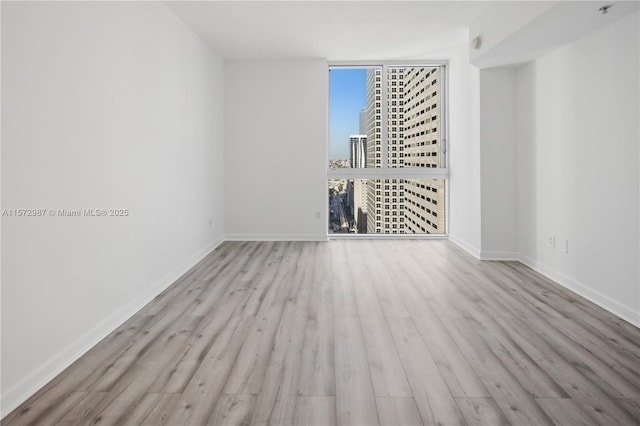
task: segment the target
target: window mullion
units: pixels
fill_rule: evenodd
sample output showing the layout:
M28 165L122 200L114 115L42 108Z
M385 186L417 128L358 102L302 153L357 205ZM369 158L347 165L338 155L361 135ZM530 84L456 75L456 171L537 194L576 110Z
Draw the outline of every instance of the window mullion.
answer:
M440 75L441 83L440 88L441 96L440 117L441 115L440 134L440 147L441 168L448 168L449 145L448 132L448 80L447 82L448 74L445 65L440 65Z

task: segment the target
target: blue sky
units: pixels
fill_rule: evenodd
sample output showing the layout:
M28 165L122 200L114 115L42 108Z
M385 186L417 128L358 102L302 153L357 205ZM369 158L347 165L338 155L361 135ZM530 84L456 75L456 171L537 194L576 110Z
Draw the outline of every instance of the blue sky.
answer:
M359 134L359 113L366 104L366 69L334 69L330 70L329 79L329 159L349 159L349 135Z

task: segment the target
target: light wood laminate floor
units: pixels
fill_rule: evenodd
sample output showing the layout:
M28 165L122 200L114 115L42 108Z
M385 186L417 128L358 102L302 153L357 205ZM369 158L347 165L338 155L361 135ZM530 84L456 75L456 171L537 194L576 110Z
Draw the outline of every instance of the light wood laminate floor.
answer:
M3 425L335 425L549 425L636 425L640 423L640 330L518 263L477 261L448 241L392 240L386 241L340 240L328 242L226 242L159 296L3 420Z

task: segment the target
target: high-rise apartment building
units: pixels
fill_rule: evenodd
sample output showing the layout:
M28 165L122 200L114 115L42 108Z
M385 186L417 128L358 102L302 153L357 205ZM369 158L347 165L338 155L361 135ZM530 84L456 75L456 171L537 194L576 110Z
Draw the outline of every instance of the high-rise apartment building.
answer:
M360 179L355 179L351 188L353 216L357 233L367 233L366 225L367 221L367 208L366 204L367 196L367 190L368 186L367 181ZM352 168L366 168L367 135L363 134L350 136L350 160ZM366 112L364 108L360 113L361 128L364 115Z
M381 155L380 147L381 139L381 69L367 69L366 88L367 103L366 112L366 131L368 143L366 153L368 167L380 167Z
M403 159L404 167L426 167L431 168L444 167L441 137L442 113L441 76L440 67L404 68L404 109L403 113L404 123ZM405 233L445 233L445 180L432 180L406 180L404 187L404 217Z
M367 182L360 179L355 179L350 187L351 192L349 193L352 198L352 203L351 207L355 224L355 228L358 233L366 233L367 213L366 201L367 199ZM350 136L350 162L352 168L366 168L367 136L364 134ZM363 115L367 112L363 109L360 113L360 125L362 128Z
M350 135L350 164L352 168L366 168L366 159L367 135Z
M367 111L366 107L362 108L359 114L359 133L361 134L365 134L366 136L367 128Z
M387 166L391 168L422 167L443 167L440 135L441 129L441 118L440 67L392 67L387 70L386 99L382 99L383 87L382 70L378 68L367 70L367 167L382 167L382 102L387 102ZM367 233L444 233L444 203L445 185L444 180L385 179L367 182Z
M388 127L389 131L387 135L388 151L388 167L402 167L403 117L402 113L403 99L403 72L401 68L389 68L387 79L387 99L382 98L383 87L382 70L378 68L367 70L367 134L368 138L367 155L367 167L381 168L382 164L382 102L387 102L388 110ZM367 233L404 233L403 201L404 193L403 182L400 178L386 180L369 180L367 187Z

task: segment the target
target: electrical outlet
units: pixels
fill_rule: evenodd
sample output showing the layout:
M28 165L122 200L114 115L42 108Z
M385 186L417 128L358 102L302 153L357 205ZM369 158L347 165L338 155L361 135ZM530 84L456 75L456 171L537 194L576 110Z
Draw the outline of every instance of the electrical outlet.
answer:
M561 245L560 250L563 253L568 254L569 244L568 240L566 239L564 239Z
M320 212L316 212L316 219L319 220L321 216L321 213Z
M552 248L555 248L555 236L553 235L549 236L548 235L547 244L548 246Z
M209 228L213 227L212 226L212 220L210 217L208 221Z

